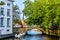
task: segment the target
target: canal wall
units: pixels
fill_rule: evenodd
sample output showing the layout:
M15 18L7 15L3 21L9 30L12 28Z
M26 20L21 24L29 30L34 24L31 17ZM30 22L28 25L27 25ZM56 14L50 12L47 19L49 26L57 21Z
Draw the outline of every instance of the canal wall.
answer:
M44 34L52 36L56 36L60 37L60 30L44 30L43 28L39 28L39 31L40 29L43 33Z
M19 33L26 33L28 31L26 30L33 29L38 29L38 30L43 32L43 34L54 36L56 36L60 37L60 30L47 30L49 31L42 29L44 28L40 28L36 27L34 28L20 28L18 29Z
M15 35L13 34L6 34L4 35L0 35L0 39L9 37L13 37Z

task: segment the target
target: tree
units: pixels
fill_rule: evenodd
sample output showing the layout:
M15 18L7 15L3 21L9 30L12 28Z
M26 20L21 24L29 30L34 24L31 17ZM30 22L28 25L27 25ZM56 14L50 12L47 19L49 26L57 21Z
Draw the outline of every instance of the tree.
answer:
M1 0L0 5L3 5L6 4L2 1Z
M32 2L28 0L26 0L25 3L25 7L23 11L23 13L29 18L26 19L29 25L30 24L34 24L41 25L48 30L49 29L51 29L52 24L53 24L57 25L55 26L59 28L60 24L60 0L36 0L33 2Z

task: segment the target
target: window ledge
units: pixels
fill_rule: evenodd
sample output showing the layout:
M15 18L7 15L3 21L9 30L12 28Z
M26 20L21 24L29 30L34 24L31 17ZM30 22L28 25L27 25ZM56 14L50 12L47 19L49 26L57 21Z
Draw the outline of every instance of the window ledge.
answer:
M9 27L11 26L6 26Z
M10 17L12 16L8 15L6 16Z

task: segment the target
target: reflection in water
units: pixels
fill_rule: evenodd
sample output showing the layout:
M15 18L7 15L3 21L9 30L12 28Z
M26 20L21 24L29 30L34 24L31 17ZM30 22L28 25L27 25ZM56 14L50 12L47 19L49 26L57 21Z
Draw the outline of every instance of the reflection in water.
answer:
M56 37L45 37L44 40L60 40L60 38Z
M50 37L42 35L38 36L30 36L26 35L26 36L19 38L21 39L12 38L0 39L1 40L60 40L60 38L56 37Z
M25 36L27 37L23 37L22 40L43 40L44 37L42 36Z

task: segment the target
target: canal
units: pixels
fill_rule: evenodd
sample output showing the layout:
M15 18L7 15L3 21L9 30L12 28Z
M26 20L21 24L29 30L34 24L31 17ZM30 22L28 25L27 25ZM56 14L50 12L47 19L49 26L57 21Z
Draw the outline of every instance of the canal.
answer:
M0 39L1 40L60 40L60 38L56 37L47 36L45 35L33 36L26 35L26 36L21 37L20 39L12 37L10 38Z

